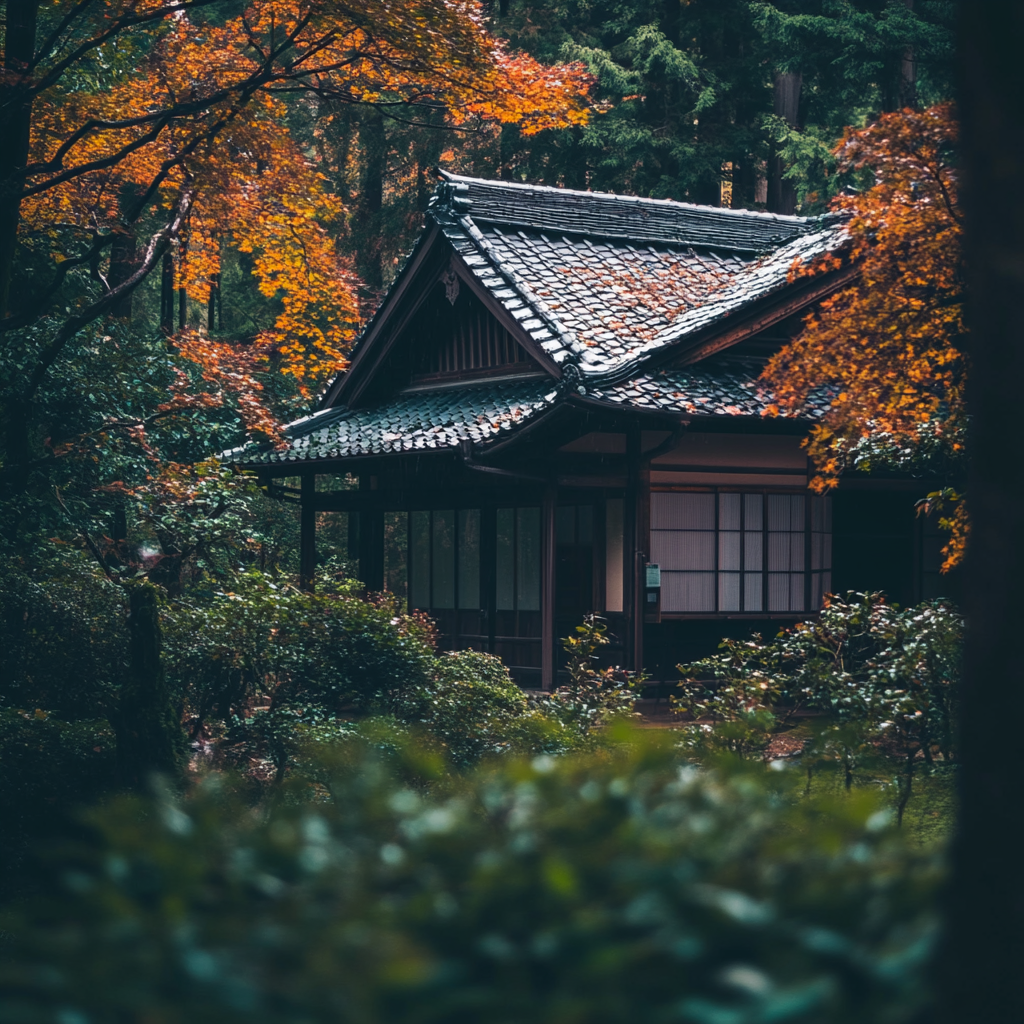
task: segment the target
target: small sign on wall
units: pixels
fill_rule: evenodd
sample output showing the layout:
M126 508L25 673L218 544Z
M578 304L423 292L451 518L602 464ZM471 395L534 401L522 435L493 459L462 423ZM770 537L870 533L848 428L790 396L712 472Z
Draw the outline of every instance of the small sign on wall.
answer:
M659 564L647 563L644 568L644 622L661 622L661 573Z

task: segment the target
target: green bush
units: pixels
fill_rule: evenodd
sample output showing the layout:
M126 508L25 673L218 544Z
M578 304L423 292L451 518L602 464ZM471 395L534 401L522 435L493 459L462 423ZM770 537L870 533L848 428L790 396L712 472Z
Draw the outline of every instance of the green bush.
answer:
M185 694L196 732L209 719L244 719L255 706L302 708L314 706L334 715L349 707L365 710L381 693L425 682L431 675L434 653L428 629L420 620L399 613L393 602L375 604L353 597L349 589L313 596L256 570L238 575L231 588L219 591L203 602L169 604L165 615L164 638L168 672Z
M723 749L741 757L763 756L777 733L792 726L802 711L814 713L804 753L809 772L814 765L839 764L849 788L856 765L880 754L900 760L896 807L901 820L909 798L918 764L951 763L955 760L956 685L959 677L964 621L948 602L935 601L904 610L887 602L882 594L848 594L843 598L832 596L819 615L765 642L759 634L748 640L726 639L720 645L722 653L678 668L685 676L675 706L701 723L689 730L690 748L698 755Z
M67 721L42 709L0 707L0 832L0 903L16 895L30 881L33 851L41 842L53 841L66 826L70 814L116 784L115 733L105 719Z
M557 721L551 721L533 707L523 690L513 681L502 661L493 655L462 650L437 657L434 677L427 682L396 691L381 707L399 721L423 729L441 745L454 768L465 769L487 756L517 752L551 752L565 750L572 739Z
M596 614L588 614L572 635L563 639L562 644L567 656L568 683L555 688L551 693L534 696L534 706L552 720L559 723L576 744L590 740L597 730L616 719L633 716L639 688L646 675L615 668L597 669L600 648L609 644L606 624Z
M87 719L107 716L113 709L128 669L127 595L122 588L110 582L95 563L71 549L43 552L48 556L34 563L0 555L0 694L0 706L44 708L67 718L79 717Z
M869 796L855 793L838 804L790 797L799 772L702 771L680 764L669 735L621 734L600 750L569 757L504 758L468 775L446 775L436 757L396 743L391 756L357 740L335 745L320 766L326 785L288 784L260 814L231 794L221 777L210 777L191 798L125 802L92 815L93 838L57 865L53 894L0 924L16 937L0 978L0 1017L13 1024L139 1019L216 1024L309 1021L452 1022L630 1022L885 1024L912 1020L926 1009L924 966L934 937L933 899L941 876L933 854L908 848Z

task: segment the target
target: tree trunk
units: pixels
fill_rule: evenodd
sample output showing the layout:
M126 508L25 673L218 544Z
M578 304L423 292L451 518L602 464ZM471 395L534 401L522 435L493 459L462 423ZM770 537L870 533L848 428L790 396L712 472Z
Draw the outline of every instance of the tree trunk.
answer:
M361 133L361 139L365 160L362 184L362 206L366 219L365 228L368 244L363 254L361 271L364 281L372 293L373 305L376 306L376 298L383 285L382 242L380 235L382 228L381 220L387 160L387 137L383 115L375 110L370 113Z
M0 318L10 313L9 301L16 247L23 183L22 174L27 164L29 152L32 100L28 87L28 77L34 56L38 0L6 0L6 35L4 47L3 78L0 82Z
M797 128L799 121L799 105L802 86L802 74L798 72L786 72L776 74L773 88L773 105L775 115L785 120L790 127ZM781 156L776 152L769 161L768 178L767 209L771 212L792 215L796 209L796 191L793 183L783 177L785 169Z
M916 61L913 45L907 45L904 50L901 61L899 89L901 108L909 107L917 108ZM904 0L904 5L908 11L912 12L914 8L914 0Z
M133 231L118 234L111 244L110 257L109 286L113 288L127 280L135 270L137 251L136 238ZM111 310L111 316L130 319L132 315L132 301L133 293L129 291Z
M166 252L162 258L161 273L161 302L160 323L162 331L169 336L173 332L174 324L174 273L173 258L170 252Z
M129 593L129 672L114 719L119 774L123 785L134 790L144 786L152 775L158 774L179 782L183 774L187 753L179 708L167 683L161 660L161 635L156 590L149 582L133 585Z
M1024 953L1024 888L1020 879L1024 825L1024 761L1009 734L995 742L995 730L1024 721L1024 662L1020 650L1020 581L1024 576L1024 450L1014 442L1020 428L1020 382L1024 377L1024 188L1024 60L1024 6L1017 0L992 0L983 4L961 2L959 31L965 198L971 365L969 396L971 419L969 494L971 532L966 564L966 610L968 626L960 727L960 811L947 896L945 942L936 973L938 1019L957 1024L1017 1024L1024 1019L1024 986L1019 982Z

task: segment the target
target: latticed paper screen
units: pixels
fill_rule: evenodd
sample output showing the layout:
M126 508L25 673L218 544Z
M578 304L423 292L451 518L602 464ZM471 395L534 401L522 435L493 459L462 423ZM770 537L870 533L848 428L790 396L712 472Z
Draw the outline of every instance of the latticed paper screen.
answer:
M818 607L831 585L831 499L807 495L722 492L688 493L654 492L651 496L651 560L662 568L662 611L704 613L754 612L799 612Z

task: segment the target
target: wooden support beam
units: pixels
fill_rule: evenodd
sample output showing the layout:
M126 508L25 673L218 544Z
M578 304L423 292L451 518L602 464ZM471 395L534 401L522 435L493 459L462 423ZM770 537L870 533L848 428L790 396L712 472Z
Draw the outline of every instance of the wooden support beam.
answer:
M555 586L555 516L557 501L557 489L554 484L549 484L544 491L541 514L542 593L541 598L542 631L541 648L541 682L543 690L549 691L553 688L555 679L555 647L554 624Z
M635 671L642 669L643 653L643 590L639 584L641 554L642 502L641 484L642 456L640 424L636 421L627 432L627 485L624 506L624 600L623 604L626 620L626 658L629 667Z
M315 474L307 473L301 477L300 501L300 587L304 590L312 592L314 588L316 557L315 532L316 526L315 489Z

